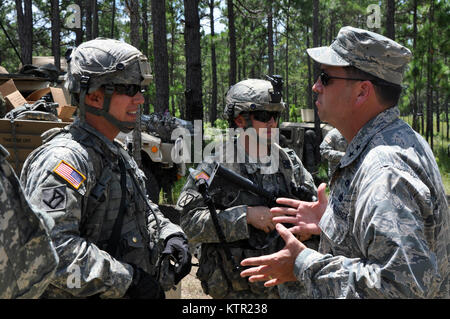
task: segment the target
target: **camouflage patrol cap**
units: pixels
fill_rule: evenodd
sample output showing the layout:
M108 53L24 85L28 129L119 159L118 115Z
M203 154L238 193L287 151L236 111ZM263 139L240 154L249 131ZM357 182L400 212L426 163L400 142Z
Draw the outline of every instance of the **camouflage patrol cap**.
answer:
M83 76L89 78L89 88L88 93L92 93L103 85L112 84L135 84L143 86L148 85L152 79L150 66L146 57L135 47L123 42L117 40L104 38L98 38L84 43L83 43L74 50L71 55L68 71L66 77L66 85L70 93L80 93L80 81Z
M241 112L261 111L261 110L282 112L285 108L283 101L277 102L272 102L272 95L274 91L272 84L270 81L259 79L249 79L238 82L228 90L226 97L226 105L224 109L224 115L226 119L236 118Z
M328 47L308 48L307 52L312 59L319 63L334 66L353 66L372 75L391 83L401 85L403 77L403 73L412 56L411 51L405 47L386 37L373 32L348 26L341 28L335 41Z

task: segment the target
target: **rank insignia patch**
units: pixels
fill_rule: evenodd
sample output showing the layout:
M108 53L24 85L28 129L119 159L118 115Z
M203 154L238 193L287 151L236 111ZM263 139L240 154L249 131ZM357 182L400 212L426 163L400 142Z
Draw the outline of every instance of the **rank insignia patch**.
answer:
M78 189L84 181L86 177L69 164L63 160L55 167L56 168L52 171L61 177L65 180L76 189Z

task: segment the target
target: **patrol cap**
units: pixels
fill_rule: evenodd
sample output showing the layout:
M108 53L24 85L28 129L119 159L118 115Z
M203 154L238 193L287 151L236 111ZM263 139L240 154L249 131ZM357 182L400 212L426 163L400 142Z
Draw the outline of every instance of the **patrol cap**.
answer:
M236 118L241 112L266 111L281 112L285 110L284 103L281 98L277 101L273 101L272 95L273 97L274 89L272 84L270 81L259 79L246 79L235 84L228 90L225 101L226 105L224 109L224 116L228 119Z
M328 47L308 48L307 52L312 59L319 63L334 66L338 66L342 67L349 66L353 66L372 75L391 83L401 85L403 77L403 73L409 61L411 60L412 54L410 50L394 41L384 36L367 30L347 26L341 28L335 41Z

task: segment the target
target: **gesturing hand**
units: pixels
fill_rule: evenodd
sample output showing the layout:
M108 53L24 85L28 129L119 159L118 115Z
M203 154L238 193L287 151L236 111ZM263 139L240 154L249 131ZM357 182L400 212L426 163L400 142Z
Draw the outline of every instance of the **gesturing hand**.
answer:
M265 281L264 286L268 287L277 285L285 282L297 280L294 274L294 263L296 258L301 251L307 247L297 240L289 230L281 224L277 224L276 229L284 240L286 244L283 249L273 254L263 256L244 259L241 263L242 266L256 266L240 272L241 277L250 276L248 281L252 282Z
M289 223L295 225L288 230L294 234L304 235L302 236L314 234L316 235L320 234L320 228L317 226L320 220L325 211L328 202L325 191L326 187L326 183L321 183L318 188L318 201L314 202L307 202L286 198L278 198L276 202L293 208L285 207L274 207L269 211L277 217L273 217L273 223Z

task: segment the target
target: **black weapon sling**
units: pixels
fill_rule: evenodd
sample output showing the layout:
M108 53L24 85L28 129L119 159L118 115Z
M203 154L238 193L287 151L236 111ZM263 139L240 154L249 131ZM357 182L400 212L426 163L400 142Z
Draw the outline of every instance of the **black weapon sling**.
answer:
M111 235L108 242L106 251L108 251L112 256L117 257L118 249L118 245L120 238L121 230L125 213L126 203L126 189L127 191L126 182L126 169L125 164L121 155L119 155L118 160L120 171L120 177L121 193L122 191L118 215L115 221Z

